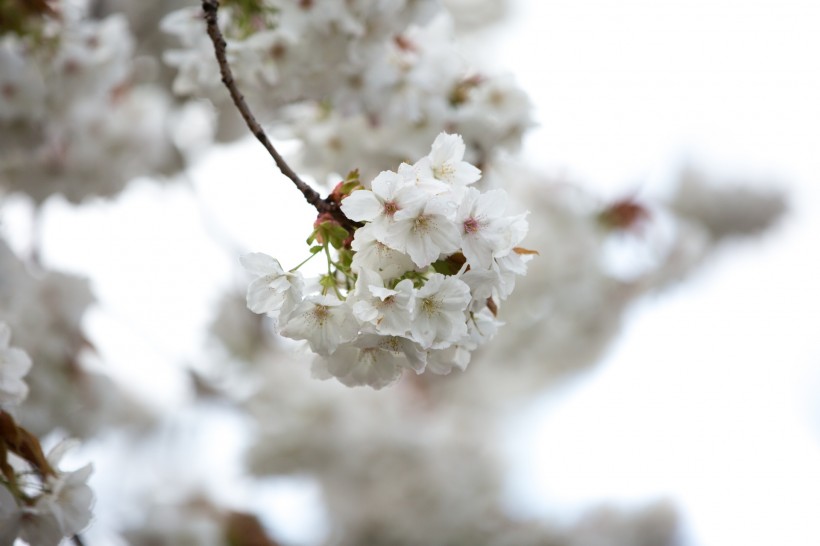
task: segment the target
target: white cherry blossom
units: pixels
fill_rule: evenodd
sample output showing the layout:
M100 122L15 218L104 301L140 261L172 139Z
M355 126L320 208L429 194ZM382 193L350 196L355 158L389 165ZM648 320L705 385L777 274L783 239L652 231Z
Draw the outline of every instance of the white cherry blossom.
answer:
M250 253L240 258L241 263L249 272L258 277L248 286L247 297L247 304L249 309L255 313L266 314L275 320L287 320L290 314L301 301L304 284L301 274L297 272L285 272L276 258L261 253Z
M394 249L407 253L418 267L425 267L439 259L440 255L456 252L460 244L460 233L453 220L456 205L452 202L438 197L430 197L427 201L414 207L400 210L394 216L394 221L387 229L381 241Z
M318 375L325 371L345 385L353 387L366 385L376 389L380 389L394 382L402 375L403 369L400 356L395 353L381 348L377 345L365 346L360 339L357 342L346 344L338 349L331 357L319 357L314 365L314 374Z
M384 244L376 239L377 228L371 224L367 224L355 231L351 247L355 254L353 258L351 267L354 272L365 270L375 271L384 279L392 279L414 269L415 265L409 256Z
M462 136L442 133L434 141L430 154L416 163L415 167L421 179L430 178L448 183L454 188L461 188L477 181L481 176L481 172L478 168L463 160L466 148Z
M410 183L408 179L392 171L383 171L371 183L372 190L361 190L355 191L343 200L341 206L343 211L347 217L353 220L371 222L377 228L384 229L392 222L397 212L409 207L417 207L425 200L426 195Z
M413 338L425 348L444 348L457 341L467 333L466 316L466 310L471 298L469 286L457 278L436 273L431 275L423 287L419 289L416 295L414 311L414 318L411 328Z
M488 269L491 265L493 257L501 251L509 251L509 248L505 248L510 238L507 233L509 224L502 216L507 201L506 194L503 190L492 190L483 194L472 187L466 189L457 214L457 222L461 229L462 245L462 252L472 268Z
M51 515L56 521L63 536L71 536L83 530L90 523L92 514L91 510L94 497L93 493L87 482L93 470L93 466L90 463L75 471L69 472L60 472L57 477L49 477L45 484L49 491L40 498L35 506L37 512L46 515Z
M375 272L364 270L359 273L355 294L355 302L353 306L353 313L363 324L369 324L379 333L385 335L403 335L410 330L414 292L412 280L406 279L402 280L392 289L385 288L381 277Z
M332 354L340 344L354 339L358 332L359 326L352 313L350 306L343 301L334 296L312 295L307 297L293 313L291 317L282 327L280 333L284 336L298 340L302 339L307 340L312 351L318 354L326 356Z
M427 370L438 375L446 375L452 372L454 368L464 371L471 360L471 354L469 350L457 345L454 345L443 349L433 350L428 351L427 356Z
M320 357L314 362L313 371L314 376L322 377L331 376L348 386L358 386L365 385L379 389L392 383L400 377L405 369L410 369L417 373L422 373L426 367L427 353L416 343L409 339L398 336L385 336L374 334L364 334L352 342L341 345L331 357Z

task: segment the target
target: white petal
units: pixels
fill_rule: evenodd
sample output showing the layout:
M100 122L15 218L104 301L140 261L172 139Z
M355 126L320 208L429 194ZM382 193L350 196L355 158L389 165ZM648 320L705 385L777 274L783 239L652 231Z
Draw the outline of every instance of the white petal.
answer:
M372 221L378 217L382 212L383 208L383 204L372 191L366 190L357 190L352 193L342 201L341 206L343 213L352 220L357 221Z
M433 142L429 156L433 165L439 165L446 162L457 162L463 159L466 147L461 136L456 134L449 134L441 132Z
M262 276L270 274L274 274L283 275L284 271L279 262L275 258L263 253L250 253L240 257L240 261L244 268L251 273L258 276Z

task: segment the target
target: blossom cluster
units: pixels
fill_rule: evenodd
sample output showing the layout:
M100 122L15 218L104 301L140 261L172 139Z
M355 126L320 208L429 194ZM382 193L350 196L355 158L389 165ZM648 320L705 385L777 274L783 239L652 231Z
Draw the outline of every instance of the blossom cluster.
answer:
M47 13L41 17L30 16L29 26L37 26L22 34L4 28L0 20L0 188L24 193L40 204L56 192L77 204L90 195L110 196L119 192L132 177L171 167L177 159L171 139L171 101L167 93L138 79L138 68L134 58L136 45L127 20L121 13L98 19L90 16L90 7L83 2L62 1L36 4Z
M517 246L527 232L526 214L505 216L506 194L502 189L482 192L472 186L481 176L479 169L464 160L465 144L460 136L443 133L434 141L430 153L412 165L403 163L397 171L383 171L366 188L352 175L335 190L350 226L345 228L335 219L321 214L310 238L312 256L324 252L328 261L328 273L308 283L297 268L286 272L275 258L255 252L242 258L244 267L258 277L248 286L247 307L257 313L265 313L277 322L282 336L307 341L312 351L319 355L313 370L318 376L333 376L348 385L369 385L378 389L396 380L404 369L449 373L453 367L465 369L472 351L492 336L500 324L496 317L499 303L513 291L516 275L524 274L532 252Z
M76 438L86 439L105 427L127 419L132 404L126 402L129 398L112 381L109 376L89 368L84 362L84 354L90 347L83 324L90 306L96 302L88 280L74 275L45 268L19 258L6 242L0 237L0 321L5 322L15 334L16 344L24 350L36 364L27 377L28 395L21 405L20 423L34 434L42 437L59 429Z
M237 85L261 117L279 121L277 129L283 138L296 138L302 142L300 170L320 178L343 172L351 164L359 165L362 175L368 179L404 160L421 156L438 133L444 129L462 134L467 144L467 160L484 163L500 149L516 149L524 131L532 125L530 100L509 76L487 74L472 67L457 46L451 15L429 0L398 0L387 2L370 0L291 3L278 0L258 0L251 2L225 2L219 13L219 26L228 43L227 54ZM163 59L178 71L172 88L179 95L205 94L218 105L227 103L212 45L203 31L202 10L196 6L170 13L162 22L163 29L177 39L181 47L167 51Z
M45 546L57 546L66 538L76 535L88 525L92 517L93 493L87 482L93 470L91 462L74 471L62 471L56 467L65 452L73 442L63 442L53 449L46 458L42 457L39 464L31 465L39 472L46 471L42 480L35 483L31 481L32 473L27 466L13 473L11 464L8 468L14 481L6 482L0 477L0 484L8 486L0 488L0 544L12 544L17 536L32 545ZM31 482L26 484L27 476Z
M23 378L31 368L31 360L24 350L10 345L11 331L6 323L0 321L0 544L12 544L18 536L33 545L56 546L66 537L73 536L87 526L91 519L92 491L86 483L92 471L91 464L70 472L58 470L57 465L71 442L60 443L46 458L36 437L16 422L13 415L28 394L28 386Z

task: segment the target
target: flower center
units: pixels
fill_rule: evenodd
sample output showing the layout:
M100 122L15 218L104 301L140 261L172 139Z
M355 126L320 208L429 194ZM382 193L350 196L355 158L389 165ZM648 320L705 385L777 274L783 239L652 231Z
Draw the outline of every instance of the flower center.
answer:
M430 218L425 215L421 215L415 218L413 226L413 231L418 232L425 233L429 231L430 227Z
M454 166L448 163L445 163L432 169L435 178L439 180L451 180L455 172Z
M326 321L329 315L329 307L322 305L315 305L314 309L312 313L313 318L319 325L323 325Z
M438 313L440 309L441 305L441 301L431 297L423 298L421 307L425 314L431 316Z
M395 201L388 201L384 203L383 210L384 214L391 217L399 210L399 207Z
M473 218L469 218L464 221L463 225L465 233L469 234L477 232L480 228L480 225L477 219Z

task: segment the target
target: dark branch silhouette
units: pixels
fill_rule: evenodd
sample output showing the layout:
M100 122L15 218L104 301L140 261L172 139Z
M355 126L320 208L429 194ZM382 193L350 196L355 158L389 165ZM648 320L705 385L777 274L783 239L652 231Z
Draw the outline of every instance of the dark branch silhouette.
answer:
M207 27L207 32L213 43L223 82L230 94L233 101L246 123L250 131L260 142L273 158L280 171L293 182L302 193L307 201L320 213L329 213L344 225L351 223L342 213L337 203L330 199L323 199L310 185L303 181L276 150L251 112L242 94L237 87L226 56L226 42L218 26L217 15L219 4L218 0L202 0L202 6Z

